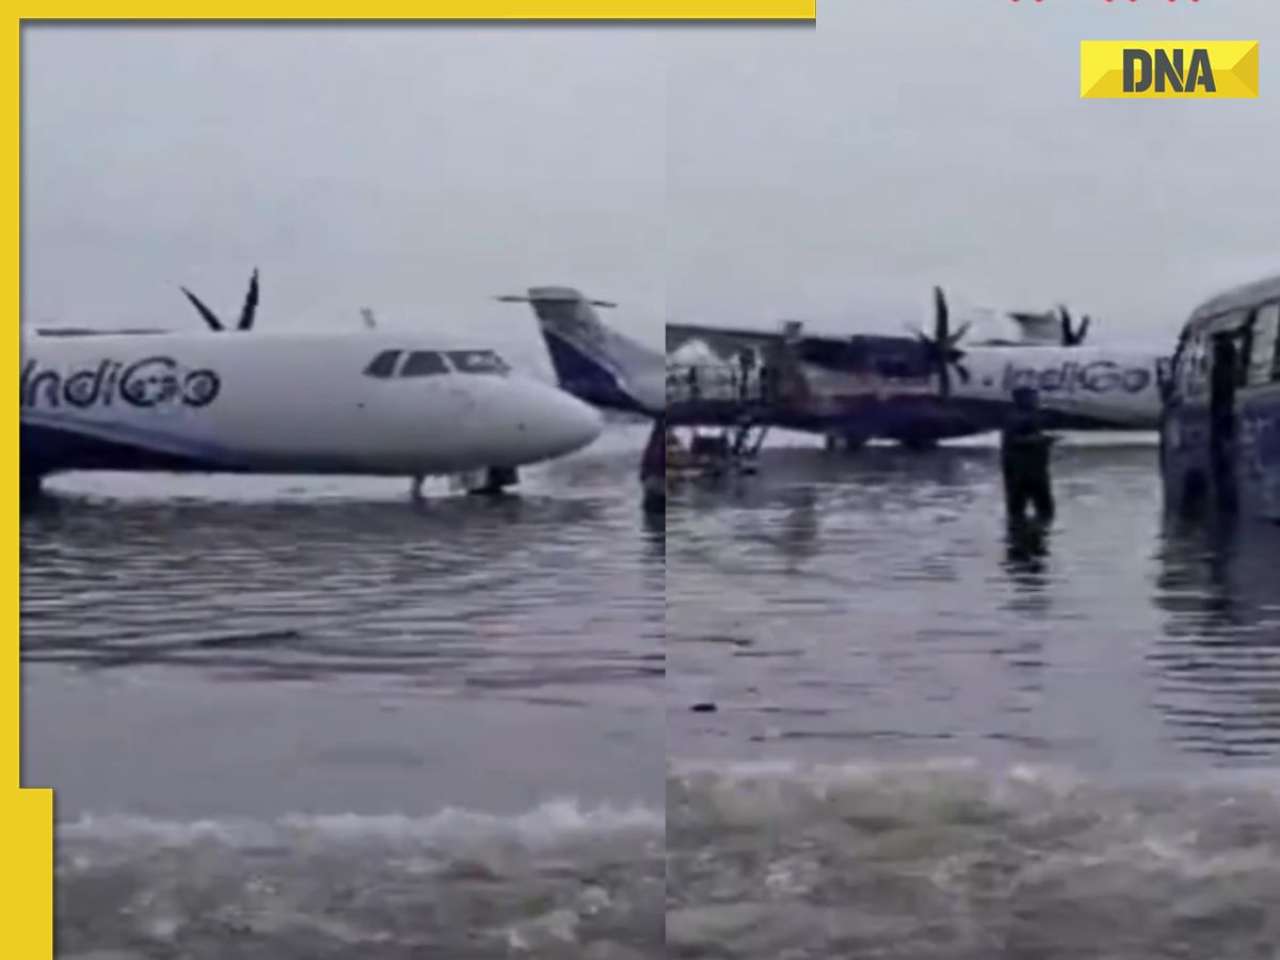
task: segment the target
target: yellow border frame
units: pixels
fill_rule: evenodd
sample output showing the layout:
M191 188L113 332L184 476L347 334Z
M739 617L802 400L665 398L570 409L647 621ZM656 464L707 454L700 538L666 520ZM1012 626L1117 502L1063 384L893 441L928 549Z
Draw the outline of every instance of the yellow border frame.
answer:
M817 0L423 0L415 4L393 1L373 4L373 9L355 18L335 3L328 12L317 12L316 5L284 0L264 15L261 3L199 3L188 5L186 17L173 17L167 4L144 2L125 14L117 4L85 2L61 5L55 14L19 18L19 22L61 20L164 20L173 21L216 20L272 21L283 20L362 20L436 21L445 20L701 21L817 21Z
M16 789L0 792L0 815L7 835L3 893L5 914L0 924L0 953L25 960L53 958L53 790L21 788L20 590L10 596L16 629L2 681L3 697L10 723L2 723L4 769L12 770ZM359 20L524 20L653 21L817 21L817 0L434 0L416 4L382 3L374 14L365 9ZM4 282L8 300L20 317L20 126L21 28L24 21L72 20L177 19L162 16L172 8L147 2L124 14L118 4L82 3L64 6L51 15L18 18L7 57L9 63L4 128L10 133L4 151L11 166L5 175L12 187L6 206L7 217L15 229ZM199 4L203 9L180 19L305 20L358 19L334 13L318 15L311 5L291 2L278 4L273 16L264 17L260 4ZM4 476L12 498L6 539L15 549L19 544L18 471L10 467ZM19 452L17 410L4 418L4 447ZM8 364L12 371L20 366L20 340L15 338ZM11 583L21 584L16 550L14 577Z
M9 857L3 872L3 900L5 914L0 924L0 948L11 956L36 960L53 957L53 793L52 789L21 789L20 610L20 570L19 553L20 502L17 464L5 471L4 480L12 506L6 522L6 540L14 547L13 593L5 596L12 605L15 629L0 681L6 720L0 726L4 742L0 756L0 769L11 770L13 788L0 788L0 816ZM12 185L4 209L13 231L3 284L16 320L20 317L20 221L21 17L3 59L8 61L3 129L8 133L3 151L6 160L6 180ZM17 410L4 418L3 446L20 456ZM15 322L17 336L6 342L5 352L14 351L5 362L15 371L20 365L20 324Z

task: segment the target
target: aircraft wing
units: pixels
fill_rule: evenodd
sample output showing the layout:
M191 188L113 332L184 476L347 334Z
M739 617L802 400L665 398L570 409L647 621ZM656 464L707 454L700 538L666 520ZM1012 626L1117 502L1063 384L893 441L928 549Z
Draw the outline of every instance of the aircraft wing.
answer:
M1043 343L1059 347L1062 343L1061 320L1055 312L1035 313L1014 310L1006 315L1019 329L1023 343Z

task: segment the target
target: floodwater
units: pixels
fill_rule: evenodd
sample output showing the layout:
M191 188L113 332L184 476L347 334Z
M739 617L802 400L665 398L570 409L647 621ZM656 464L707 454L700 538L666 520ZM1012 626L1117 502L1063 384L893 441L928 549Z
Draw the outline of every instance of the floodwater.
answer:
M1056 455L1057 524L1043 536L1008 532L993 448L957 445L921 455L883 447L835 457L810 448L765 451L762 474L719 490L685 489L668 508L667 597L668 714L672 760L668 770L668 956L694 958L1169 958L1269 958L1280 957L1280 592L1277 587L1280 530L1180 529L1163 519L1154 445L1113 443L1060 447Z
M489 958L766 960L1016 958L1031 960L1275 960L1280 954L1280 529L1180 527L1163 519L1153 444L1073 439L1056 452L1057 523L1042 536L1007 530L993 449L979 441L915 455L887 447L829 456L807 444L766 448L761 474L720 489L678 490L662 523L641 516L634 477L643 428L615 428L584 453L529 474L521 496L495 503L443 495L414 508L400 482L68 477L53 507L23 519L24 783L58 788L59 956L106 958Z
M54 481L54 501L23 519L24 784L56 787L58 956L189 958L626 957L659 955L663 938L664 588L662 528L645 519L635 498L636 464L645 429L614 428L587 452L526 473L520 495L493 502L451 494L443 484L421 507L409 503L407 481L81 476Z

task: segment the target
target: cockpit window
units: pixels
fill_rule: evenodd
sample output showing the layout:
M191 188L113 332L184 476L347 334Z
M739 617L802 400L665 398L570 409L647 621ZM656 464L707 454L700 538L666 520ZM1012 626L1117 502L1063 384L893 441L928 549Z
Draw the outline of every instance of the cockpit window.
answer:
M510 371L508 365L494 352L490 350L460 350L448 352L448 356L456 370L463 373L476 373L505 374Z
M397 362L401 354L400 350L386 350L376 355L364 370L364 374L371 377L384 379L390 377L393 373Z
M448 366L440 354L429 351L414 351L409 356L400 373L400 377L413 377L446 374L450 372Z

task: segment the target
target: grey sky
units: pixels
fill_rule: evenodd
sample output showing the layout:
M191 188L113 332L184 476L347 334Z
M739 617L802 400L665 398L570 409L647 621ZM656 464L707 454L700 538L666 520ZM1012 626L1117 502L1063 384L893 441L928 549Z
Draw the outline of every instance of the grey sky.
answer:
M823 327L861 323L899 331L903 321L928 318L932 283L947 285L955 300L1040 308L1065 299L1095 313L1097 339L1168 338L1199 297L1226 283L1280 270L1280 75L1271 68L1280 41L1280 4L1273 0L1206 0L1196 5L1148 1L1112 5L1099 0L1047 0L1041 5L995 0L823 0L816 31L697 31L673 37L671 121L671 316L688 321L772 324L780 316L819 318ZM1250 102L1082 101L1077 97L1079 40L1172 37L1262 40L1262 98Z
M263 326L358 325L358 307L372 305L389 325L468 326L522 354L539 350L530 313L485 298L537 283L568 283L623 304L610 320L656 344L663 319L772 326L780 316L808 317L827 327L895 329L926 317L930 284L941 281L957 301L1042 307L1063 299L1099 317L1098 338L1168 337L1196 300L1221 285L1280 268L1280 219L1276 215L1280 98L1269 70L1269 42L1280 35L1280 5L1273 0L1204 0L1199 5L1060 0L1014 5L1005 0L823 0L817 28L713 27L29 27L24 29L24 320L104 325L128 322L199 325L176 286L188 283L224 314L237 311L251 266L263 268ZM1257 101L1116 103L1077 99L1079 39L1164 36L1262 39L1263 97Z
M665 79L657 39L648 31L574 27L89 27L24 29L24 318L97 325L125 322L201 326L177 285L188 284L222 315L237 313L253 265L262 267L261 326L359 326L359 307L371 305L387 324L476 329L517 354L542 349L529 308L494 303L489 297L540 283L569 283L624 304L612 319L660 345L665 289Z

